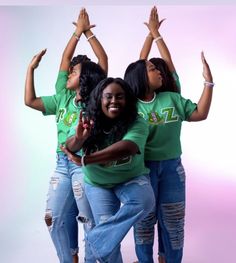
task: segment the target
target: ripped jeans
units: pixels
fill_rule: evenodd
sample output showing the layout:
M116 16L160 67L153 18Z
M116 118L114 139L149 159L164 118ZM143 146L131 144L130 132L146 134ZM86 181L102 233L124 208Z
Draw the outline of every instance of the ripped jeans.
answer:
M127 182L118 185L112 188L103 188L85 183L85 188L95 220L96 226L87 234L88 241L94 254L99 262L106 263L121 263L123 262L120 250L120 243L133 225L147 215L151 210L152 212L155 203L155 199L150 182L149 176L143 175L144 176L139 176Z
M84 189L83 175L81 167L69 161L67 157L63 152L57 155L57 166L55 172L51 178L49 187L45 217L45 221L47 225L59 259L61 263L72 263L72 255L78 251L78 247L71 247L71 245L76 244L76 240L72 240L77 238L76 229L72 229L75 225L74 223L70 225L69 218L70 214L74 218L76 212L75 207L75 201L78 208L79 214L77 217L78 221L83 223L85 235L85 237L95 224L93 218L92 214ZM95 263L96 261L91 252L89 247L85 241L85 263ZM71 223L75 219L71 218ZM74 230L75 234L73 236L72 234Z
M156 201L156 210L152 211L145 219L137 223L134 227L135 248L139 263L153 263L154 227L158 219L159 255L165 258L165 263L180 263L183 255L184 231L185 207L185 172L179 157L175 159L160 161L147 161L146 165L150 170L150 177Z

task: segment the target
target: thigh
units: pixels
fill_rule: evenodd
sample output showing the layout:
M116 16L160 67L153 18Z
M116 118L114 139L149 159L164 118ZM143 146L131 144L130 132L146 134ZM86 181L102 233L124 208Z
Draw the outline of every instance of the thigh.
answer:
M60 160L60 157L57 161L57 165L55 170L50 180L48 193L47 198L47 211L52 211L53 215L54 216L58 216L65 212L68 212L73 204L73 194L70 175L68 173L68 169L66 159L62 158Z
M151 185L152 186L155 197L156 202L157 202L158 196L159 182L160 178L160 174L159 163L161 162L155 161L146 161L145 164L150 170L150 173L149 173Z
M74 196L79 212L79 219L83 221L86 220L93 220L92 212L85 191L84 175L81 167L74 164L70 164L70 172L72 176L72 185Z
M143 207L143 209L148 211L149 212L154 209L155 203L155 199L149 176L147 175L143 175L134 178L131 180L125 183L121 184L115 188L115 192L117 196L121 201L124 204L131 204L137 206Z
M95 186L85 183L85 190L94 218L96 225L100 222L101 222L105 221L112 216L119 210L120 206L120 202L116 195L115 194L112 188L104 188Z
M162 166L161 179L159 185L159 189L158 202L161 203L167 203L180 202L185 201L185 172L180 158L176 158L178 159L167 160L169 161L162 162Z

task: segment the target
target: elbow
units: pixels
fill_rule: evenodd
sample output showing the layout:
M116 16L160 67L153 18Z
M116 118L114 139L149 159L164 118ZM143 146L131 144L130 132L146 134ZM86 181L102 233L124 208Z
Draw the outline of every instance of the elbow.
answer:
M26 106L31 107L32 107L32 102L29 100L25 99L24 102Z

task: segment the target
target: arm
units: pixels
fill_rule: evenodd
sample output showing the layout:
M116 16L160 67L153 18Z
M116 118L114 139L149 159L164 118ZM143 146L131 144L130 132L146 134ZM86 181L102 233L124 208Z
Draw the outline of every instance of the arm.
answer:
M92 153L89 155L84 156L83 159L84 165L91 164L104 164L108 162L118 160L120 159L128 156L137 154L139 150L138 146L134 142L126 140L122 140L120 141L115 143L102 150ZM68 157L70 160L78 165L82 165L81 160L81 156L77 156L72 153L65 148L66 147L61 147L61 150L68 155Z
M33 58L28 67L26 76L25 87L25 94L24 98L25 104L26 105L34 109L44 112L45 110L42 100L40 97L36 97L35 89L34 84L34 70L37 68L42 57L46 52L46 48L45 50L43 50L33 57Z
M201 96L197 105L197 109L192 113L189 119L189 121L199 121L204 120L207 118L209 111L211 103L212 98L213 88L214 85L212 76L209 65L208 64L204 56L204 55L203 51L201 54L201 58L203 65L203 76L205 80L204 84L204 88Z
M108 69L108 58L106 53L103 47L94 34L92 33L91 28L85 31L84 32L84 33L87 39L89 38L88 42L89 42L92 48L94 53L98 60L98 63L107 75ZM88 13L85 10L85 15L88 22L86 23L90 24L89 19Z
M154 6L151 11L149 19L149 22L144 24L149 28L152 38L157 41L155 41L160 54L162 59L165 61L171 73L176 71L172 60L171 55L167 46L160 34L159 31L159 29L162 23L165 19L162 19L160 22L159 19L157 11L157 8ZM141 52L142 55L144 59L148 56L150 49L148 45L150 45L150 41L146 41L148 40L146 39L145 43Z
M78 23L73 23L76 25L76 29L74 33L70 39L63 53L61 62L60 67L60 71L69 71L70 63L76 48L78 42L80 37L81 37L82 33L86 31L95 26L96 25L90 25L89 22L86 17L87 15L86 10L83 8L82 8L78 17L77 22Z

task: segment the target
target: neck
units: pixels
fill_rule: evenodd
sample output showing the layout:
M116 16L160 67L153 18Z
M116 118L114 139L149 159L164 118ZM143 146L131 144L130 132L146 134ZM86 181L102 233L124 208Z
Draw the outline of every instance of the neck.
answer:
M148 101L146 102L153 100L155 97L156 93L154 92L148 92L150 93L146 93L144 98L141 100L146 101Z

